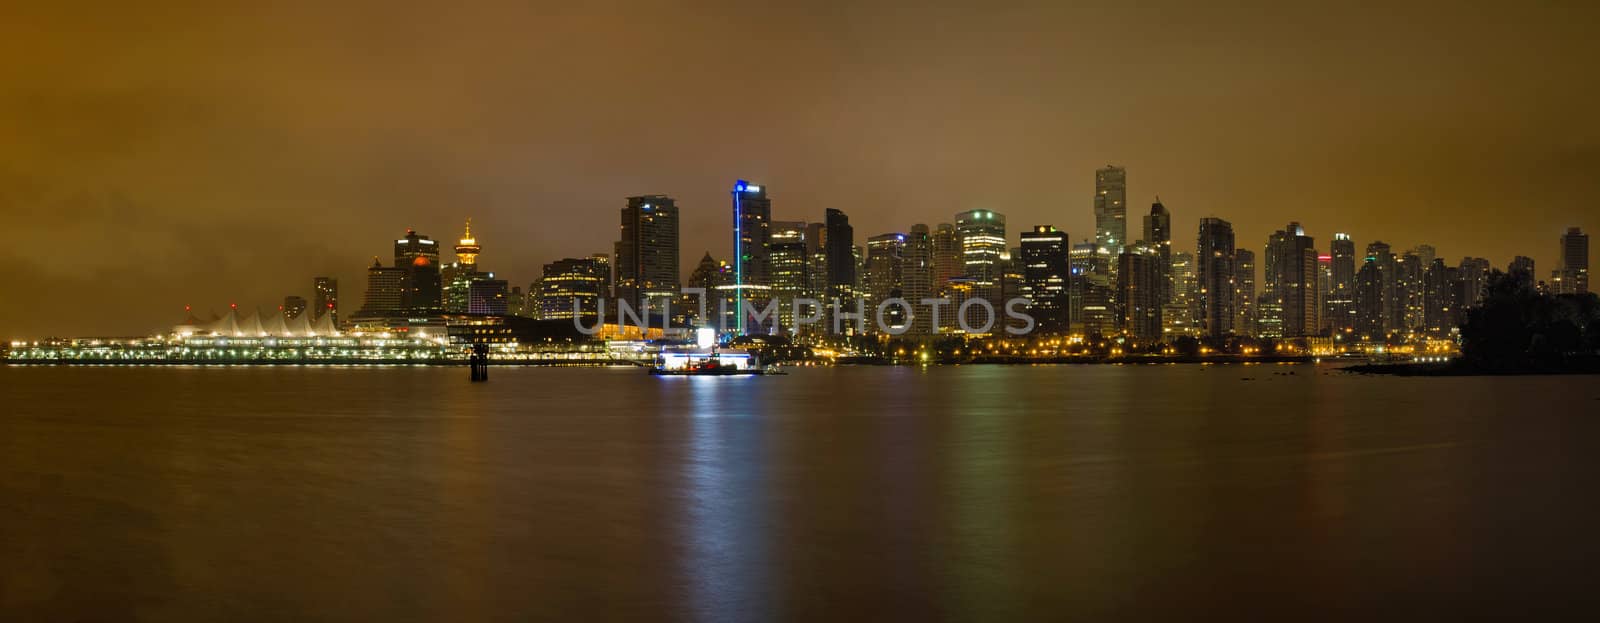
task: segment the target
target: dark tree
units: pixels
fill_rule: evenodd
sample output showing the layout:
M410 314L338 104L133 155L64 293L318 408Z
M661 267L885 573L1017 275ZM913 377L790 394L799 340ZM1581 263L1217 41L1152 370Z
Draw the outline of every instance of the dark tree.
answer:
M1593 357L1600 345L1600 300L1593 294L1551 296L1539 293L1528 276L1522 273L1508 274L1496 271L1490 275L1484 298L1479 305L1468 309L1461 330L1464 356L1472 363L1485 368L1498 369L1562 366L1576 357Z

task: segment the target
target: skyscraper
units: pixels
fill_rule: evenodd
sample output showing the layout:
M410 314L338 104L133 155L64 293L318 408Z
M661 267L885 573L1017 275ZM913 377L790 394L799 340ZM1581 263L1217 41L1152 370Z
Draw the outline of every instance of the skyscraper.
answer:
M1173 286L1171 282L1171 215L1157 197L1150 210L1150 214L1144 217L1143 241L1155 250L1160 259L1158 270L1161 276L1160 283L1160 290L1157 294L1159 302L1163 305L1172 302Z
M316 277L313 281L313 300L314 306L312 320L320 320L324 314L333 314L332 324L337 325L339 320L338 313L338 280L330 277Z
M1096 224L1095 242L1100 245L1109 249L1113 256L1128 243L1126 235L1126 170L1121 167L1109 165L1096 171L1094 209Z
M1265 267L1266 294L1283 307L1283 337L1297 337L1315 334L1318 328L1317 292L1316 287L1317 255L1312 237L1307 236L1298 222L1290 222L1287 227L1272 234L1266 247Z
M1346 330L1353 330L1356 323L1355 287L1356 255L1354 242L1347 233L1335 233L1331 246L1331 279L1330 290L1326 307L1329 318L1327 325L1337 333Z
M1233 287L1235 238L1231 223L1220 218L1206 217L1200 220L1196 257L1198 266L1200 326L1204 335L1222 338L1232 332L1232 322L1235 316Z
M933 291L936 296L946 295L946 286L949 280L962 274L960 246L960 240L954 226L949 223L939 223L933 233Z
M1387 304L1392 294L1392 287L1385 286L1384 271L1380 264L1379 257L1369 252L1356 276L1355 292L1357 309L1355 330L1360 336L1370 339L1381 339L1387 334L1389 317Z
M745 285L770 286L768 275L768 259L770 240L771 204L765 187L739 180L733 188L733 212L734 282L736 286Z
M1234 272L1233 276L1234 292L1234 332L1246 336L1258 336L1258 296L1256 290L1256 260L1253 251L1241 248L1234 251Z
M1455 296L1459 289L1458 269L1446 266L1442 259L1436 258L1424 272L1423 306L1424 312L1423 330L1428 334L1440 337L1448 335L1459 323L1459 311Z
M1070 276L1069 245L1066 233L1046 224L1021 233L1020 257L1023 271L1023 295L1029 299L1029 312L1037 324L1035 331L1048 334L1067 332L1070 327L1070 310L1068 294L1068 281Z
M1163 306L1162 315L1164 339L1171 340L1185 336L1194 337L1199 335L1196 320L1198 316L1197 298L1198 284L1194 255L1186 252L1172 253L1172 259L1169 271L1172 296L1170 302Z
M1374 263L1376 285L1367 284L1358 290L1358 303L1364 314L1376 310L1377 318L1367 318L1368 325L1367 336L1380 337L1403 326L1404 310L1400 295L1397 260L1388 244L1381 241L1375 241L1368 244L1366 258Z
M1422 330L1425 326L1425 272L1434 255L1430 246L1426 249L1412 249L1399 257L1396 262L1397 302L1402 308L1402 323L1399 328L1410 331Z
M428 237L417 234L414 230L408 229L405 237L397 240L394 247L395 267L405 271L401 304L408 314L424 314L437 313L443 310L441 275L438 244Z
M1126 247L1118 257L1117 284L1117 299L1120 304L1121 323L1126 334L1142 341L1156 341L1162 337L1162 306L1159 300L1162 289L1163 273L1159 268L1164 262L1158 250L1148 244L1137 244Z
M663 311L667 301L679 293L679 213L673 198L662 195L628 197L627 204L621 211L621 236L615 246L616 266L615 296L638 308L642 305L655 312Z
M1491 265L1486 258L1465 257L1460 261L1458 277L1462 283L1462 299L1456 302L1464 310L1478 305L1486 292Z
M808 298L809 257L806 236L808 227L806 223L794 221L771 222L768 260L773 299L778 302L779 327L792 334L795 328L794 303L796 298Z
M772 317L765 320L763 326L752 326L750 317L741 311L742 301L749 301L755 310L764 310L773 297L769 272L771 203L763 186L737 180L732 191L733 225L733 290L736 296L730 303L736 312L734 330L740 334L766 334L773 330L780 318Z
M913 224L907 236L903 253L905 258L902 275L902 294L917 310L913 315L910 332L915 335L927 335L933 333L930 313L922 307L921 300L934 297L934 245L932 235L927 224Z
M1589 292L1589 237L1577 227L1572 227L1561 237L1557 292L1582 294Z
M604 282L603 267L594 257L584 258L566 258L544 265L537 294L539 317L546 320L580 318L585 326L592 326L598 319L601 290Z
M1071 246L1069 253L1070 274L1068 284L1069 317L1072 332L1083 335L1114 335L1120 322L1115 307L1116 294L1111 274L1117 261L1109 249L1092 241L1086 241Z
M989 210L971 210L956 214L955 226L961 251L961 267L963 275L972 280L973 296L985 299L994 310L1001 310L1001 284L1003 277L1002 259L1009 255L1006 242L1006 225L1004 215ZM970 309L972 315L982 314L982 310ZM1000 330L1001 322L996 322L992 330Z
M379 318L403 313L408 272L404 268L383 266L377 257L373 257L373 263L368 270L363 305L356 315L360 317Z
M867 242L867 254L863 279L866 285L866 309L869 314L874 313L878 306L890 298L902 298L902 283L904 268L904 257L905 235L901 233L886 233L870 237ZM885 309L885 322L888 327L900 327L905 325L904 310L896 306ZM869 328L875 330L885 328L869 321Z
M854 249L853 230L845 213L839 210L830 208L825 211L825 253L827 265L827 297L844 300L855 296L856 264Z

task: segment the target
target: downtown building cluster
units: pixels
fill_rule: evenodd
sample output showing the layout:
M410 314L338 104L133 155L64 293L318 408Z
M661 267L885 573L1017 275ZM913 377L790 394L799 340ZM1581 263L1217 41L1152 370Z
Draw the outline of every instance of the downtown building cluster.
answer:
M731 190L731 257L721 261L706 251L685 280L680 282L679 207L670 195L628 197L610 263L604 254L549 263L521 307L537 318L615 318L604 302L613 299L656 315L666 327L712 326L728 334L818 337L880 333L916 337L1000 332L1010 321L998 312L1010 299L1023 298L1038 335L1113 336L1144 342L1170 342L1183 337L1322 338L1355 341L1450 337L1465 313L1482 295L1492 266L1476 256L1449 263L1426 243L1400 251L1379 240L1360 248L1348 234L1334 233L1323 251L1299 223L1292 222L1270 235L1258 252L1239 243L1230 222L1213 216L1200 219L1194 253L1173 251L1172 214L1158 198L1145 214L1129 218L1126 169L1110 165L1094 172L1094 235L1074 243L1067 233L1047 223L1021 229L1013 246L1004 213L975 209L954 214L950 222L912 224L905 230L857 237L846 212L827 208L819 221L775 219L770 188L739 180ZM1561 237L1561 265L1540 286L1556 293L1588 291L1587 235L1574 228ZM1520 255L1505 270L1534 274L1533 260ZM742 312L740 301L774 312L760 319ZM927 298L948 301L937 311L919 304ZM884 304L893 298L910 302L911 310ZM988 312L963 303L978 299L987 303Z
M1110 165L1094 172L1094 234L1076 242L1053 224L1031 224L1012 237L1004 213L979 209L955 213L951 221L858 237L845 211L827 208L816 221L775 219L770 188L739 180L730 191L731 256L721 261L706 251L684 279L680 263L680 209L674 197L659 194L626 197L612 251L550 261L525 292L477 268L478 247L469 230L456 247L456 262L442 265L436 243L413 232L396 241L392 267L376 261L369 271L365 302L352 324L440 314L507 316L608 327L607 336L626 332L616 307L622 306L656 329L635 334L653 338L695 327L714 327L726 335L777 335L816 339L890 333L896 336L998 335L1019 323L1000 312L1010 300L1023 299L1035 335L1115 338L1148 344L1191 338L1328 338L1345 342L1451 338L1464 313L1482 296L1492 265L1478 256L1448 263L1431 245L1419 244L1402 251L1376 239L1360 247L1348 234L1334 233L1324 247L1296 221L1271 234L1256 251L1237 241L1231 222L1217 217L1200 218L1194 253L1173 251L1172 214L1158 197L1146 213L1130 217L1126 169ZM1561 265L1539 286L1555 293L1588 291L1588 236L1574 227L1561 237ZM1532 259L1520 255L1505 270L1535 274ZM921 304L930 298L944 301L937 310ZM768 315L743 314L745 304ZM909 308L885 302L909 301Z

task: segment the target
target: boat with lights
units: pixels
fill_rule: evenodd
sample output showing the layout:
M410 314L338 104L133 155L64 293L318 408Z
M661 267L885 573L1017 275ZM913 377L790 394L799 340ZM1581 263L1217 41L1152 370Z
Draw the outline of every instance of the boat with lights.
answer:
M748 350L718 346L714 332L709 329L701 329L696 332L696 344L692 346L668 347L662 349L649 370L651 375L684 376L730 376L775 374L762 364L757 354Z

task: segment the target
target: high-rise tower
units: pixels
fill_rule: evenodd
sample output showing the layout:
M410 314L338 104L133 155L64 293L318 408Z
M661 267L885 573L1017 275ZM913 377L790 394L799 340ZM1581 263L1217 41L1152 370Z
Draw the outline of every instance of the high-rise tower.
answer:
M1125 168L1109 165L1096 171L1095 185L1094 209L1096 224L1095 242L1111 251L1113 258L1127 242L1126 235L1126 173Z
M1215 337L1227 336L1231 331L1235 313L1233 301L1235 294L1233 289L1235 237L1231 223L1219 218L1207 217L1200 220L1196 257L1199 283L1198 299L1200 315L1197 320L1204 335Z
M636 307L644 305L652 311L661 312L671 298L679 294L679 213L673 198L665 195L645 195L627 198L627 204L621 211L620 239L615 244L616 267L615 296Z

